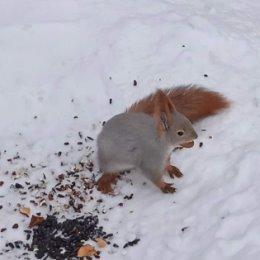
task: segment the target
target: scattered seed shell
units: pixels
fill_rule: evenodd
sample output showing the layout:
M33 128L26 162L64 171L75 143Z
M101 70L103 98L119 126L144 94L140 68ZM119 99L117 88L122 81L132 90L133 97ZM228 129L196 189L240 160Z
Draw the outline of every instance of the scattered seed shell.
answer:
M105 248L107 245L105 241L103 239L99 238L97 240L97 244L99 248Z
M96 255L97 253L94 247L88 244L85 245L79 248L78 253L77 251L77 256L80 257L91 256L89 257Z
M29 226L29 228L32 228L33 226L38 225L44 221L44 218L39 216L32 215L31 220Z
M13 229L17 229L19 226L16 222L12 227Z
M24 215L28 217L29 217L30 213L30 208L23 207L25 208L20 208L19 212Z

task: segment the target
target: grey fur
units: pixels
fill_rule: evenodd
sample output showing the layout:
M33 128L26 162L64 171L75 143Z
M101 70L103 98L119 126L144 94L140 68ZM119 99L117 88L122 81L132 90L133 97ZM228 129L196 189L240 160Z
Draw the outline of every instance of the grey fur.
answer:
M150 179L154 182L159 181L167 160L173 148L180 144L189 142L197 138L197 135L188 119L178 112L173 112L173 124L168 126L170 128L159 137L156 130L154 118L144 113L123 113L115 116L106 123L98 137L97 141L99 166L104 173L116 173L131 169L138 168ZM177 131L179 130L185 131L183 136L178 136Z

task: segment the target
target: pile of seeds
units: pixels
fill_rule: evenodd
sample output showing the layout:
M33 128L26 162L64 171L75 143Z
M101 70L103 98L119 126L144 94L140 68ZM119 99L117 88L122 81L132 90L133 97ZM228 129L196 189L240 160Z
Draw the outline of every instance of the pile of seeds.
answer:
M49 168L47 163L35 163L30 161L23 163L27 160L22 154L16 153L12 156L5 151L0 156L1 161L5 161L7 170L5 171L4 178L0 180L0 188L10 189L11 193L17 195L17 200L11 202L5 206L0 203L0 210L12 210L18 214L21 214L31 219L29 227L24 229L24 223L12 223L11 228L15 230L23 229L24 237L18 237L14 240L7 239L6 234L10 233L8 226L0 226L1 239L6 240L5 247L0 250L0 256L8 257L13 254L20 259L30 260L32 253L36 255L32 259L68 259L72 260L84 255L87 260L100 257L100 252L96 248L100 248L107 247L103 250L111 250L111 247L116 248L124 248L135 245L139 242L139 238L121 245L113 244L113 234L107 234L103 231L103 227L99 225L98 216L106 214L109 211L116 207L123 207L125 203L133 198L134 194L127 194L121 198L123 202L109 206L96 190L96 179L99 175L98 167L94 164L93 155L94 152L91 143L94 139L88 136L84 137L82 133L78 131L76 142L64 142L64 147L50 156L48 160L55 162L55 170ZM8 196L4 195L0 198L8 201ZM86 216L85 212L93 213ZM71 162L73 157L77 161ZM21 163L24 167L17 167ZM49 215L46 219L43 216ZM74 219L68 219L69 216Z
M53 259L59 260L70 259L76 259L78 250L84 243L84 241L90 240L95 241L100 238L104 240L108 238L113 236L113 234L108 234L104 231L102 226L98 226L98 217L93 215L83 216L78 218L72 219L68 219L63 222L59 223L56 217L52 215L47 217L43 222L33 229L33 238L30 250L36 251L35 256L39 259L41 258L46 259L49 257ZM98 251L94 257L99 258L100 251Z

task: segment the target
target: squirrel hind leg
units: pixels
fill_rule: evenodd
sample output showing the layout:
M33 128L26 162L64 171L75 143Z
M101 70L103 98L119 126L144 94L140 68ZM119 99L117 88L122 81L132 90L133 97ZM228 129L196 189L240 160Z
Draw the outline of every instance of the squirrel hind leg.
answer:
M105 194L113 194L114 190L114 186L116 185L118 176L118 173L105 173L98 179L97 184L97 190Z

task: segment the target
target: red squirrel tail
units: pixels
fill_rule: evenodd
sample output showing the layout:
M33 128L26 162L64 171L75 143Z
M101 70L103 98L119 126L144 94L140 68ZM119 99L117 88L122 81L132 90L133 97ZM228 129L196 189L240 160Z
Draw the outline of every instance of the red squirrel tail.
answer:
M209 116L214 115L218 113L222 110L229 107L230 103L224 96L217 92L209 90L199 86L193 85L189 85L187 86L183 86L172 88L162 90L166 95L175 107L177 111L181 113L189 119L193 123L198 121ZM158 91L140 100L131 106L126 112L141 112L153 115L155 110L155 102L157 99ZM163 106L162 102L159 103Z

